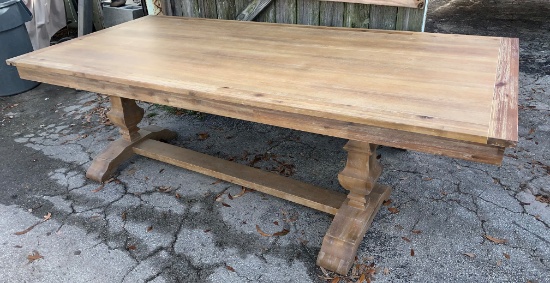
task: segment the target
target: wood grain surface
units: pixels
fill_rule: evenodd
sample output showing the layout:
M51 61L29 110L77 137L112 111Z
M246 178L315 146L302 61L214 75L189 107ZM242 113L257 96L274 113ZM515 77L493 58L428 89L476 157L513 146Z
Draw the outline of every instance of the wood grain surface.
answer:
M518 140L518 96L519 56L519 39L503 38L501 41L501 46L499 56L496 81L492 103L492 112L491 123L489 129L489 143L507 147L516 145Z
M345 194L317 187L303 182L251 167L211 156L151 139L143 141L135 145L132 150L137 154L210 176L284 199L334 215L335 215L346 198Z
M517 87L517 73L513 67L518 61L514 56L503 56L503 38L325 27L321 27L153 16L149 16L48 48L8 60L10 64L17 66L23 76L34 72L50 74L51 79L41 81L54 84L63 79L81 78L78 88L91 90L94 81L139 87L150 90L150 94L138 94L135 99L151 101L155 91L169 92L182 98L201 99L240 106L244 112L248 109L265 109L315 118L369 126L477 144L493 144L499 146L507 146L513 143L514 113L499 114L501 95L494 95L502 90L502 83L496 79L505 76L511 87L507 88L507 105L517 108ZM503 117L507 117L506 126L497 127ZM217 110L213 108L206 112L217 114ZM504 75L499 73L508 70L513 70Z

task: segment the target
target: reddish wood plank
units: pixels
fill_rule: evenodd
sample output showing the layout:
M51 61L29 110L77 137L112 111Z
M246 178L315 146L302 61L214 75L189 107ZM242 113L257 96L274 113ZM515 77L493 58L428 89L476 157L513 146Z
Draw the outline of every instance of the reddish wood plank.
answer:
M519 57L519 40L516 38L502 38L499 56L492 107L491 122L489 127L488 144L507 147L512 147L516 145L518 140L518 97Z

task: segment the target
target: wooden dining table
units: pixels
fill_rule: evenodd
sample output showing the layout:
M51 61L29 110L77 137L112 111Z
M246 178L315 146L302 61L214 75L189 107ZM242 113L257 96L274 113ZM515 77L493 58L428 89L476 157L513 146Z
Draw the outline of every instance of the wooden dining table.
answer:
M501 164L505 148L515 146L518 139L518 39L509 38L293 25L160 16L149 16L7 60L9 64L16 66L22 78L109 95L112 107L107 117L120 129L121 136L96 157L87 172L87 178L101 182L108 180L122 162L137 154L212 176L307 206L335 216L323 240L317 261L320 266L343 274L347 273L354 261L357 249L383 201L389 198L391 188L376 182L383 169L376 157L377 144L496 165ZM161 141L175 138L177 133L154 126L137 127L145 114L135 100L192 110L346 139L347 163L338 176L339 183L350 193L345 194L175 146Z

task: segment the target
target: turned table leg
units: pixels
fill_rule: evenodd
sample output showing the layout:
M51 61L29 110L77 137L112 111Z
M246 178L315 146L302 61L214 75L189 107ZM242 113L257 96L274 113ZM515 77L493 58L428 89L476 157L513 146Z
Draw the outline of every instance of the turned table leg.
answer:
M337 212L323 240L320 253L317 260L317 264L329 270L342 274L347 274L355 259L358 247L383 201L389 198L391 190L388 186L380 185L376 182L382 171L382 167L376 158L376 145L354 141L349 141L344 148L348 153L347 164L343 171L339 173L338 178L341 185L349 191L347 198Z
M140 129L137 125L142 119L145 111L137 105L135 100L110 96L111 108L107 115L113 124L119 127L122 137L119 139L109 144L107 148L94 159L86 174L86 177L99 182L104 182L114 173L119 165L131 157L135 154L132 148L132 146L146 139L165 140L173 139L177 136L174 132L155 126L150 126Z

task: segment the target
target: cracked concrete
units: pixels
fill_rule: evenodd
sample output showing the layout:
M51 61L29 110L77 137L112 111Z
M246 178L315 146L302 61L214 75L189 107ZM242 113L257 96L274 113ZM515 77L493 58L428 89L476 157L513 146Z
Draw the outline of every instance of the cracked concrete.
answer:
M121 166L114 180L103 186L84 177L92 158L119 135L116 128L103 124L108 104L106 98L92 93L42 84L34 90L16 96L0 98L0 184L0 272L4 282L322 282L322 271L314 265L321 241L332 219L329 215L256 192L248 192L231 200L227 195L238 196L240 187L142 157L133 158ZM384 148L379 150L384 168L380 181L394 188L391 206L400 210L394 215L384 207L378 214L359 249L358 262L374 262L378 268L376 282L550 282L550 207L545 201L550 193L550 66L548 53L550 49L550 5L544 0L515 1L461 0L450 1L430 0L427 30L434 32L520 37L520 140L516 149L508 150L501 168L415 152ZM341 190L335 177L345 164L344 140L209 115L174 115L155 105L139 104L147 111L142 125L154 124L177 131L179 136L172 143L212 155L272 171L281 162L291 165L286 172L294 178L335 190ZM257 224L266 234L288 229L288 234L279 238L263 237L256 230ZM38 222L50 212L52 218L20 236L15 234ZM44 258L29 262L26 257L37 250ZM507 240L503 245L492 242L486 236ZM226 206L215 199L219 192ZM200 140L199 133L208 133L208 138Z

